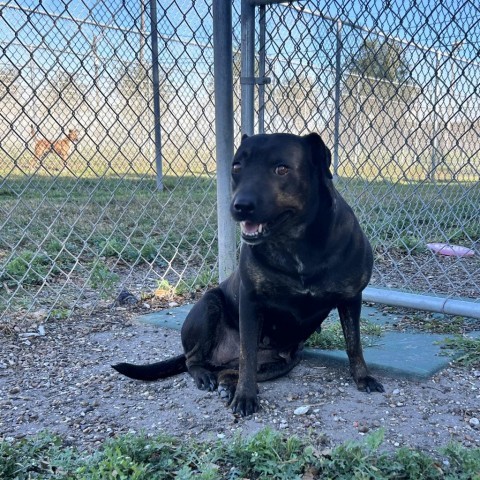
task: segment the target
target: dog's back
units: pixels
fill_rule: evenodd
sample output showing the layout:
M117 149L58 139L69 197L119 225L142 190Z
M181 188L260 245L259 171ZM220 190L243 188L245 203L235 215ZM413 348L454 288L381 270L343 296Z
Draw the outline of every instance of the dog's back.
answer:
M54 142L48 140L43 138L38 140L36 137L36 133L32 124L31 129L31 136L35 139L34 148L34 154L37 159L43 159L49 152L54 152L61 157L64 163L65 163L71 152L71 148L74 143L78 141L78 131L71 128L66 136Z

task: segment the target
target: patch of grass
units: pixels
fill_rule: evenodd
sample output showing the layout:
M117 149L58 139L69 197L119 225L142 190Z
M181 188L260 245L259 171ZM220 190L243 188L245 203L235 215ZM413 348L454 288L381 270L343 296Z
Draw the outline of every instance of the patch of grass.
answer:
M398 324L398 327L402 328L406 327L410 327L418 331L443 334L460 334L464 332L466 328L470 328L465 318L460 316L440 318L436 318L425 312L424 313L406 317L401 320Z
M455 355L456 357L454 361L457 364L468 367L476 367L480 366L480 338L474 338L462 335L457 335L451 338L447 338L441 342L442 347L451 351L445 354Z
M99 249L100 255L107 257L113 257L123 260L125 263L135 265L141 264L147 262L151 262L155 260L158 254L158 250L152 241L147 241L143 244L139 244L138 240L136 241L136 245L133 245L128 238L121 239L115 238L110 238L110 239L100 242Z
M4 268L4 272L0 279L6 281L7 285L13 287L19 285L33 285L42 284L50 274L56 271L53 263L50 257L44 253L27 250L24 251L7 262Z
M39 285L61 273L62 270L69 269L75 262L74 256L68 251L69 245L64 246L58 239L54 239L42 241L37 250L19 249L19 253L3 265L3 271L0 277L8 286L12 287L20 285L26 286L31 285Z
M227 442L207 442L185 441L169 436L126 435L108 441L93 453L82 452L75 448L66 446L61 438L48 434L44 434L12 442L0 441L0 478L7 480L47 479L92 480L129 479L140 480L168 478L185 479L236 479L245 478L290 480L304 478L367 479L477 479L480 471L480 448L467 448L451 443L434 455L406 448L388 453L381 450L385 432L380 429L367 436L364 441L345 443L332 450L321 451L306 438L288 437L267 428L251 438L237 437Z
M119 276L115 273L110 270L101 260L96 260L92 267L91 274L89 280L91 287L95 289L100 291L100 295L105 298L113 294L113 292L119 280Z
M55 308L50 311L48 319L64 320L67 319L70 315L71 314L71 310L66 308Z
M457 477L458 480L466 479L480 480L480 448L467 449L457 443L452 442L440 450L440 453L448 459L450 469L456 473Z
M340 322L327 319L322 325L320 332L315 332L310 336L305 345L306 347L322 349L323 350L345 350L345 340ZM377 338L383 335L383 331L382 327L366 319L360 319L360 326L362 343L363 347L372 346Z
M218 284L218 273L214 270L210 268L203 268L198 275L188 278L184 280L182 279L176 287L175 292L178 295L183 296L187 294L188 292L202 290L213 286Z

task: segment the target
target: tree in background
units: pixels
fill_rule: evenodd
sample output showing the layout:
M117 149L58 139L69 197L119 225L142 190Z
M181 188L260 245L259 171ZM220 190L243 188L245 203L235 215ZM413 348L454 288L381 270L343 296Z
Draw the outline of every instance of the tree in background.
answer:
M343 129L343 138L348 150L353 148L357 153L360 143L370 149L382 145L394 150L402 148L409 137L416 114L418 100L421 90L410 76L410 70L403 45L390 40L364 39L359 49L350 55L343 76L341 105Z
M364 39L362 45L357 53L352 55L347 69L351 72L364 77L369 77L387 81L401 83L407 79L409 71L408 64L405 58L404 52L400 44L387 40L381 41L374 39Z

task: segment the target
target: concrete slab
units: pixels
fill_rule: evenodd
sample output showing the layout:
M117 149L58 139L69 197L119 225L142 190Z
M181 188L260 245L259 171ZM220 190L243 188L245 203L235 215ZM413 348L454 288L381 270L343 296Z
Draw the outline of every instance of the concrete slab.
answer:
M374 345L364 348L365 359L372 372L377 372L387 376L419 380L426 380L442 369L447 367L452 358L451 356L441 355L444 351L438 343L450 335L423 333L401 333L388 331L376 340ZM191 303L181 306L137 317L140 322L152 324L162 327L180 330L184 320L192 307ZM323 364L342 365L348 364L348 359L344 350L329 350L305 349L305 357L316 360ZM373 306L364 306L362 310L362 317L381 325L396 323L396 315L383 312ZM332 311L331 318L338 319L337 313ZM473 336L479 336L480 332L474 332Z

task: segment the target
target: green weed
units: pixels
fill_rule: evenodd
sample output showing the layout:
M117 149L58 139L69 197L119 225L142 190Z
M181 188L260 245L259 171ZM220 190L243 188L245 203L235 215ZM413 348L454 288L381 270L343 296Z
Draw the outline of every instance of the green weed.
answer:
M480 366L480 338L474 338L463 335L457 335L453 337L444 339L441 343L442 347L450 351L445 354L455 355L455 363L467 367L476 367Z
M476 480L480 480L480 448L467 449L457 443L451 442L447 446L440 450L440 453L444 455L448 459L449 469L452 473L449 478L455 478L459 480L467 480L471 479Z
M208 268L209 269L202 269L199 274L193 277L185 279L180 281L175 290L176 294L182 296L187 294L192 291L201 290L214 285L218 284L218 275L216 271L212 269Z
M71 310L66 308L55 308L50 311L48 319L64 320L67 319L70 315L71 314Z
M110 270L102 261L96 260L93 265L89 279L89 282L92 288L100 291L102 298L105 298L112 295L117 283L119 280L119 276L115 273Z
M305 345L311 348L316 348L326 350L341 350L345 349L345 342L343 333L340 322L327 319L321 326L321 331L315 332L310 336ZM376 339L384 334L381 326L362 318L360 324L362 343L365 348L374 344Z
M42 284L49 275L57 271L52 260L46 253L36 252L29 250L25 250L7 263L4 268L4 272L1 277L2 280L6 281L7 285L13 287L19 285L31 285Z

